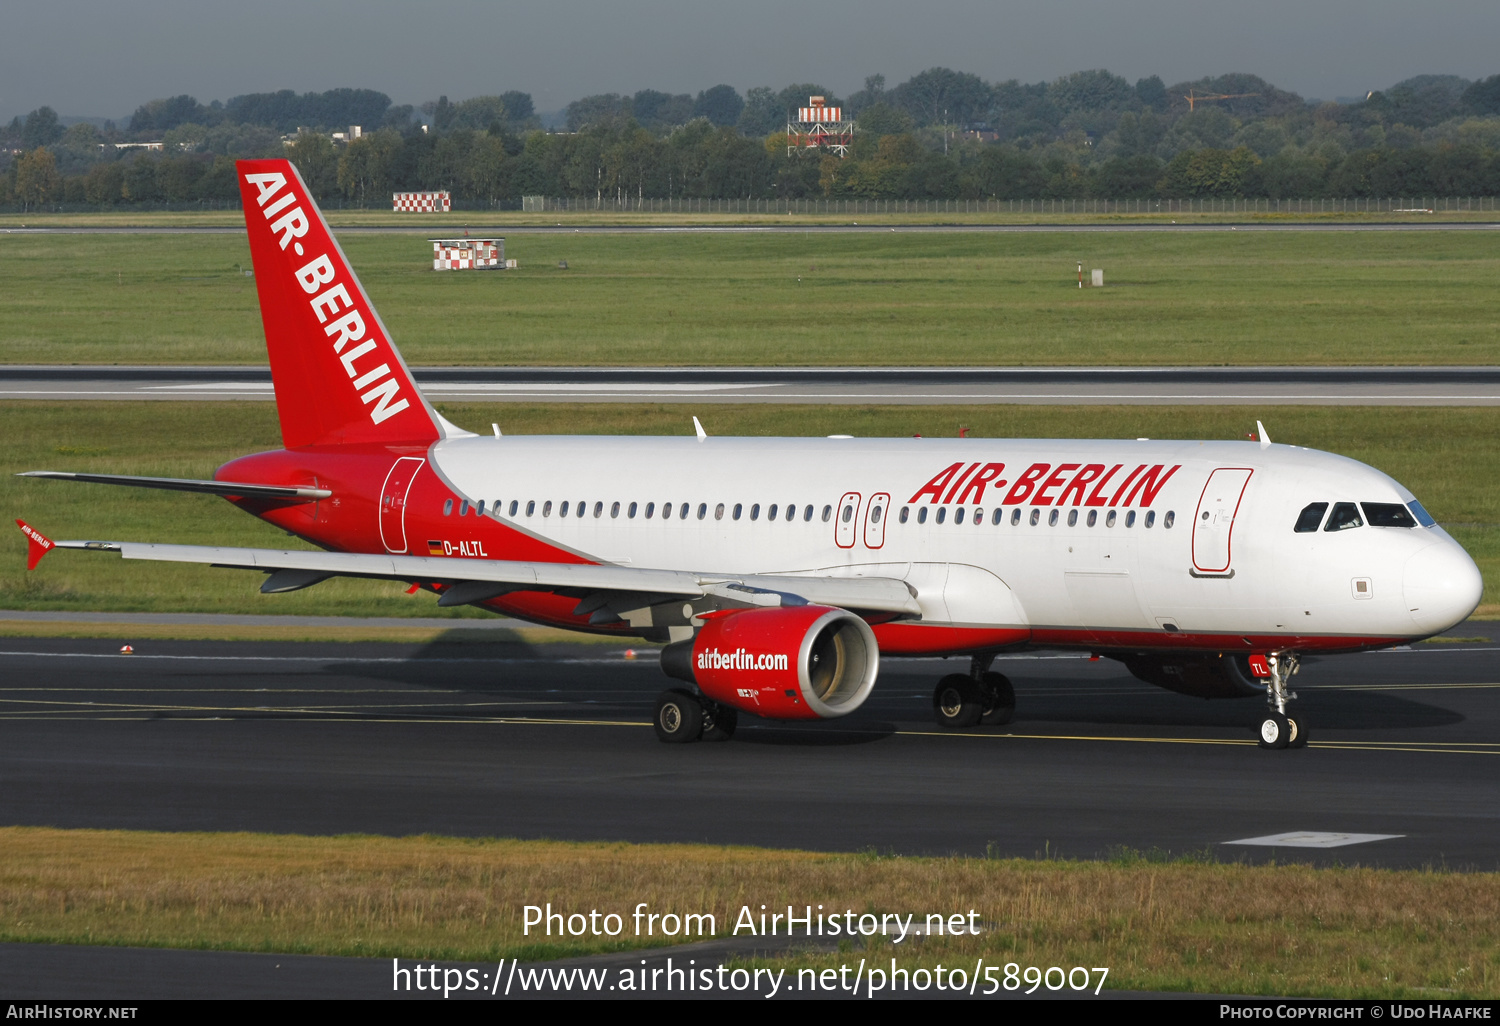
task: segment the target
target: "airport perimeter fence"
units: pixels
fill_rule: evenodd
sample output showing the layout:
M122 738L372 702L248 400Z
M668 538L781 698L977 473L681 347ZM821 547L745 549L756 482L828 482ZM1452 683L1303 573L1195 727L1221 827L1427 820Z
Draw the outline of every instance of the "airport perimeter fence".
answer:
M1037 199L1015 200L989 199L914 199L906 200L824 199L779 200L688 198L679 199L568 197L524 197L522 209L529 212L620 212L714 214L977 214L981 213L1032 214L1199 214L1436 213L1498 211L1500 204L1496 197L1458 197L1302 199L1211 198L1165 199Z
M1500 197L1341 198L1303 199L1211 198L1173 199L911 199L905 200L839 199L649 198L529 197L489 200L453 199L452 213L487 211L714 214L955 215L988 214L1039 215L1204 214L1438 214L1500 211ZM186 202L150 201L106 207L83 203L48 203L23 212L52 213L240 211L239 199L206 199ZM389 204L363 205L341 196L329 196L318 200L323 210L389 210ZM0 206L0 212L23 213L20 205Z

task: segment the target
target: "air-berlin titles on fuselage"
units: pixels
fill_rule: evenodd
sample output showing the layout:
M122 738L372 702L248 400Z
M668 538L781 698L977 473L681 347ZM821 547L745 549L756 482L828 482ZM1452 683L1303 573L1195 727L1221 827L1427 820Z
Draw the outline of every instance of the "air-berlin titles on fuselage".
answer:
M1019 476L1000 502L1004 505L1065 506L1113 507L1136 505L1148 507L1181 465L1139 465L1122 479L1117 477L1125 465L1065 463L1054 466L1048 463L1033 463ZM998 492L1011 482L1001 477L1005 463L956 462L945 468L914 494L907 502L919 503L925 495L931 504L981 504L987 488L992 487Z
M324 252L294 272L303 292L313 296L309 304L328 337L334 339L333 348L364 405L375 403L369 414L372 422L378 424L409 407L407 398L396 399L400 392L400 383L393 375L388 361L362 372L355 367L355 361L378 349L376 338L366 338L366 322L344 283L334 281L337 272L333 261ZM258 189L257 202L284 252L290 244L298 256L305 256L303 243L292 241L307 236L310 223L293 189L288 188L283 173L246 174L245 180ZM346 311L330 323L329 318ZM286 193L274 199L284 188ZM352 342L355 347L344 352Z

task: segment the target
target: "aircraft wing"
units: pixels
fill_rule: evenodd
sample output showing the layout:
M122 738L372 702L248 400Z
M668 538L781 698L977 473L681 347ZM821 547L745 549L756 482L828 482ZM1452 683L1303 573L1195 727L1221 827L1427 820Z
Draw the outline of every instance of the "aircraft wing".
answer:
M630 606L635 599L642 607L670 599L718 598L727 606L828 605L857 611L919 616L921 611L911 587L893 578L723 574L602 565L264 549L80 540L55 542L57 548L120 552L122 558L193 563L262 571L270 575L260 589L267 594L297 590L333 577L384 579L441 586L440 607L478 603L512 591L548 591L581 597L577 613L601 613L598 624L620 619L610 609Z

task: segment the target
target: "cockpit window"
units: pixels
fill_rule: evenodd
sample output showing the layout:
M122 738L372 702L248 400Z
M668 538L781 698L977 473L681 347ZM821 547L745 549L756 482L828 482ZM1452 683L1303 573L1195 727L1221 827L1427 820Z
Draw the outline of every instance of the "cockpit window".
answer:
M1417 523L1405 506L1397 503L1379 503L1365 502L1361 504L1367 522L1374 527L1415 528Z
M1325 533L1356 528L1363 526L1363 522L1356 504L1347 502L1335 504L1324 529Z
M1295 533L1311 533L1317 531L1329 506L1328 502L1315 502L1307 505L1299 514L1294 529Z
M1407 503L1408 508L1422 527L1432 527L1436 525L1436 521L1425 509L1419 501L1413 500Z

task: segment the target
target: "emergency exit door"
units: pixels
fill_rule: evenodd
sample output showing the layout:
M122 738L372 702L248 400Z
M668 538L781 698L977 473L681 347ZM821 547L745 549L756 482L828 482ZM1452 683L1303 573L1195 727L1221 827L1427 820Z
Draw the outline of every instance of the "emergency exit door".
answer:
M1194 521L1192 552L1194 569L1201 574L1230 574L1232 558L1232 532L1246 486L1254 471L1247 468L1219 468L1212 473L1201 495Z
M379 527L382 541L389 553L397 554L408 552L404 519L408 494L418 471L425 462L422 458L404 457L397 460L388 474L382 490L379 518Z

